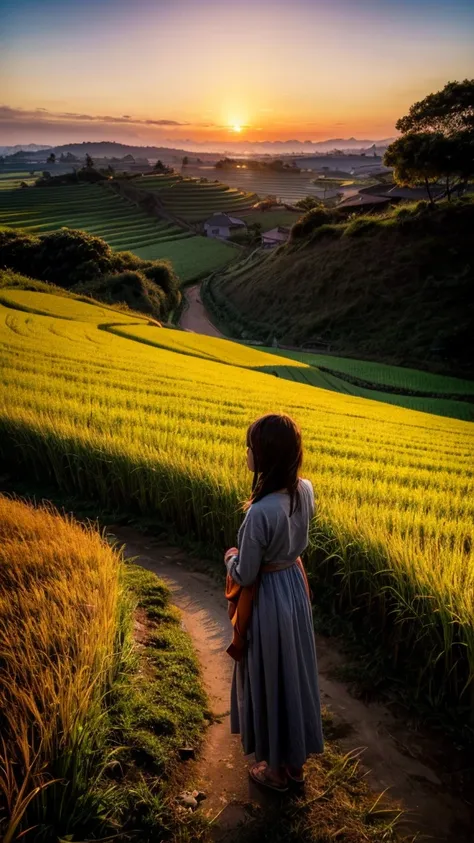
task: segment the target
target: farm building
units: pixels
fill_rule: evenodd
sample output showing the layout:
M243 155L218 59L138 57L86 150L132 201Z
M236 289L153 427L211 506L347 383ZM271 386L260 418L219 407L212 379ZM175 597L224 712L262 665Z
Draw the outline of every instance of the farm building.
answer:
M394 185L375 185L365 188L361 188L357 194L344 199L336 206L338 210L354 212L358 210L365 212L369 212L373 210L380 210L391 205L397 204L404 201L410 201L429 200L429 195L425 187L405 188ZM444 188L439 186L431 186L431 195L434 200L440 199L444 196L445 192Z
M275 246L281 245L287 241L289 237L290 231L289 227L278 226L269 231L262 233L261 242L263 248L271 248Z
M204 223L204 229L208 237L213 237L227 239L235 232L241 230L246 230L247 226L243 220L236 218L224 213L217 212Z

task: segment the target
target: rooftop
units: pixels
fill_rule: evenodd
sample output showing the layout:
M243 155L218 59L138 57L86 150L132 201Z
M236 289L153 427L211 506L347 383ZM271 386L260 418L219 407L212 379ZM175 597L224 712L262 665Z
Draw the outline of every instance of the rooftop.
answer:
M242 219L236 218L224 213L216 212L211 217L206 220L204 224L219 227L246 226L246 224Z

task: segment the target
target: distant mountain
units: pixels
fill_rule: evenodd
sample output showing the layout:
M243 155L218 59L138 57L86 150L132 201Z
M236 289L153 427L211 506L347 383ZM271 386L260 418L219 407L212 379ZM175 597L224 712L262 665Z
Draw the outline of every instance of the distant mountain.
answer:
M205 159L219 154L240 155L250 154L269 155L314 155L323 154L337 150L343 152L361 153L369 151L381 154L395 138L379 140L360 139L352 138L335 138L322 141L301 141L296 139L283 141L264 141L248 142L244 140L226 141L225 143L207 142L198 143L188 139L179 139L180 147L128 145L111 141L74 143L51 147L35 144L11 147L0 147L0 155L10 155L22 150L26 160L37 159L40 152L42 161L53 151L58 158L62 153L71 153L81 160L88 154L97 158L121 158L128 154L139 158L160 159L170 162L187 154L194 154Z
M15 153L19 151L32 152L45 149L49 149L48 145L44 145L31 143L29 144L18 145L10 146L0 146L0 155L10 155Z

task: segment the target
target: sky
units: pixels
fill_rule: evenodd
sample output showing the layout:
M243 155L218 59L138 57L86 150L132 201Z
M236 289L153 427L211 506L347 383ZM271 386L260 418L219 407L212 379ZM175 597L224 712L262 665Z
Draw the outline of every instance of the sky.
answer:
M329 138L384 139L395 135L395 121L406 113L411 103L444 86L447 81L474 77L474 0L268 0L0 0L0 145L32 142L50 144L91 140L113 140L134 144L184 145L188 142L226 146L225 141L308 140L319 141Z

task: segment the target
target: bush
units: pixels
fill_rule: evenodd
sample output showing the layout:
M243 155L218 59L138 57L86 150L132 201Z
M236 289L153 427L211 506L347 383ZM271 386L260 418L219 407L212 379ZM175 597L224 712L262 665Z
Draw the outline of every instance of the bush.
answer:
M78 284L74 287L74 292L87 295L111 304L123 303L132 309L151 314L156 318L160 318L166 315L168 302L165 292L142 272L134 270L127 270L123 272L110 275L88 282Z
M35 183L35 187L48 187L72 184L77 184L78 182L89 183L95 183L107 180L109 176L93 168L83 168L73 172L69 172L54 176L47 172L43 172L42 176Z
M292 241L306 238L318 228L330 222L331 217L325 209L321 208L313 208L305 213L292 227L290 235L290 241Z
M116 252L103 240L85 232L64 228L41 237L14 230L0 230L0 267L4 267L34 278L56 284L60 287L86 293L107 302L124 302L133 308L164 317L168 311L177 307L181 299L178 279L170 264L165 261L146 261L129 252Z

